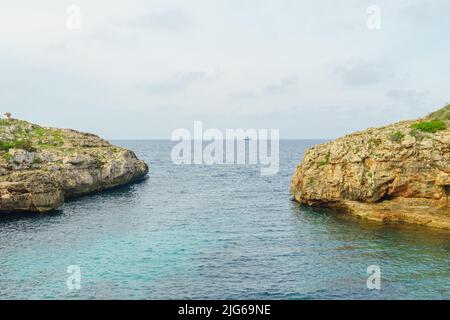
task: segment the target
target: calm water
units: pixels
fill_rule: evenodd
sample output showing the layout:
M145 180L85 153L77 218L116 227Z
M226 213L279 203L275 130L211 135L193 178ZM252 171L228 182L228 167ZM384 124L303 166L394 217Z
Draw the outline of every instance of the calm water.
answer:
M138 184L66 203L61 210L49 215L3 215L0 220L0 298L5 299L80 299L150 299L173 298L206 299L299 299L344 298L357 299L450 298L450 232L413 226L366 222L342 214L314 211L289 201L289 184L291 175L305 148L318 141L282 141L280 148L280 172L276 176L262 177L257 166L174 166L170 160L171 143L162 141L114 141L119 145L132 149L151 166L150 178ZM380 265L382 276L382 290L373 291L366 289L367 269L369 265ZM68 265L80 265L82 275L80 291L69 291L66 286Z

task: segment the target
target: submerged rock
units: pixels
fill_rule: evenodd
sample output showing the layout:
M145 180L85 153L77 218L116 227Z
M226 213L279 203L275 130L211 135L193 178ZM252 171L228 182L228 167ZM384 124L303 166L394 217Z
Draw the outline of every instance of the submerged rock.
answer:
M301 163L296 169L291 181L291 193L297 202L312 206L323 206L344 208L348 212L359 217L381 221L399 221L450 229L450 105L424 118L412 121L405 121L379 128L372 128L345 136L334 141L321 144L307 150Z
M96 135L84 133L69 129L44 128L24 121L11 119L2 119L0 123L0 212L13 212L26 211L43 212L55 209L64 204L64 199L83 195L130 183L144 177L148 172L148 167L143 161L139 160L133 152L110 144Z

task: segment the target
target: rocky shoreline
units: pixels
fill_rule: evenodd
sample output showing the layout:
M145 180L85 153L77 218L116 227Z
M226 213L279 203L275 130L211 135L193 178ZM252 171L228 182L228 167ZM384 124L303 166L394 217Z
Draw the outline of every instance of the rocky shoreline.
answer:
M45 212L58 208L64 203L64 199L80 196L134 182L146 176L148 172L148 166L143 161L138 159L132 151L112 145L94 134L84 133L69 129L62 129L42 127L25 121L13 119L1 119L0 124L0 212Z
M313 147L306 151L303 160L294 173L291 184L291 193L296 201L305 205L343 208L349 213L361 218L380 221L407 222L450 230L450 105L424 118L411 121L405 121L379 128L372 128L359 132Z

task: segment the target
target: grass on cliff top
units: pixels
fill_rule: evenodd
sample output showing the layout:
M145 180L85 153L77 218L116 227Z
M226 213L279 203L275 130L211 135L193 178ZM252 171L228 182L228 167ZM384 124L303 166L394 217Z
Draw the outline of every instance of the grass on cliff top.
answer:
M31 152L35 151L38 149L53 148L61 146L64 144L63 134L60 129L46 128L35 125L23 120L11 119L0 119L0 136L2 133L6 136L12 136L12 139L0 140L0 151L9 151L9 149L22 149Z
M445 122L441 120L431 120L429 121L424 121L412 124L410 128L415 129L424 132L431 133L435 133L438 131L447 129L447 126Z
M31 124L24 120L12 119L0 119L0 126L7 126L16 125L20 126L29 124Z
M388 137L390 141L399 143L405 138L405 134L400 131L396 131L392 133L390 133Z
M446 121L450 121L450 104L447 104L446 106L441 109L429 114L427 117L427 119L436 120Z
M9 151L9 149L20 149L32 152L36 151L36 148L35 148L30 140L13 140L11 141L0 141L0 151Z

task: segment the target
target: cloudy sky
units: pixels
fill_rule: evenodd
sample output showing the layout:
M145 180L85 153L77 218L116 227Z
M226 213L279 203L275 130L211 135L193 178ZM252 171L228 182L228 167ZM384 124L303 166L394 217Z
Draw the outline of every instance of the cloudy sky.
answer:
M156 0L98 1L76 0L10 1L0 0L0 111L11 111L15 117L46 125L72 128L97 133L107 138L168 138L175 128L193 128L193 120L202 120L205 127L228 128L279 128L281 138L332 138L370 126L377 126L398 120L419 117L450 101L450 18L450 2L446 0L375 1L355 0L340 1L258 0ZM367 8L376 4L381 10L381 29L369 29ZM67 21L75 15L67 8L76 5L81 11L81 29L68 28Z

